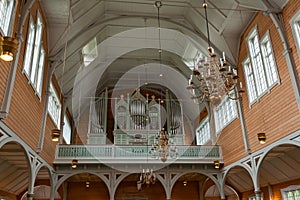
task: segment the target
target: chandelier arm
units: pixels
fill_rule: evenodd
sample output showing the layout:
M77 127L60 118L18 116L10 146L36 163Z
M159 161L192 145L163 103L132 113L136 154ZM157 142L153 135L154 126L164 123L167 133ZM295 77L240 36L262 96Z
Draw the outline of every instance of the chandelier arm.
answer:
M236 101L237 100L241 99L240 93L241 92L237 91L237 86L233 86L235 87L231 90L227 90L226 93L229 99ZM231 93L229 92L234 91L235 96L233 97L229 94Z
M228 93L227 95L230 100L234 100L235 101L240 99L240 97L231 97Z
M198 99L202 102L203 102L206 96L204 93L203 95L193 96L192 95L192 99Z
M196 96L191 98L195 100L193 101L198 105L202 104L206 99L206 95L204 94L201 96ZM196 101L197 100L199 101Z

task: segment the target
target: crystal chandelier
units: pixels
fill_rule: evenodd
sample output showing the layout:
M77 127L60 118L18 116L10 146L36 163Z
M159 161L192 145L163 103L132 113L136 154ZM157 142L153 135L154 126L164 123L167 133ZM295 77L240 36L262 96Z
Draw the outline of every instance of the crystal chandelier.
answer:
M173 158L177 158L178 155L176 146L169 137L169 134L165 132L164 128L162 128L162 129L157 135L155 138L155 141L150 151L150 155L154 158L160 159L160 160L164 162L166 161L168 157Z
M201 54L196 57L193 72L189 80L187 89L190 90L192 97L195 103L201 103L206 100L209 100L214 107L220 104L224 95L227 94L230 99L236 100L240 97L239 93L244 92L242 89L242 83L238 84L238 77L236 69L228 65L225 57L225 53L223 51L223 57L219 59L214 52L214 50L211 45L209 32L207 12L207 6L206 0L204 0L203 6L205 11L205 15L207 34L208 49L209 57L206 57Z
M144 168L140 176L140 178L137 182L137 189L140 190L142 189L142 185L145 184L148 186L151 184L155 184L156 180L156 176L152 169L147 168L146 171Z

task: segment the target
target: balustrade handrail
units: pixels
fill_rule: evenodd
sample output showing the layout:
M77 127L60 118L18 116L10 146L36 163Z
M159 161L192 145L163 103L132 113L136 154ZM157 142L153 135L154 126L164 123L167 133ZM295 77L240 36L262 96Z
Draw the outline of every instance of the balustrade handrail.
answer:
M61 159L71 159L75 157L78 159L103 159L107 160L118 159L140 159L151 158L151 156L146 152L150 152L151 146L142 145L138 146L126 145L63 145L59 144L61 145L57 145L55 160L57 161ZM221 147L219 146L196 146L178 145L177 148L178 154L178 158L175 160L195 160L199 159L203 161L204 160L210 160L215 159L222 160Z

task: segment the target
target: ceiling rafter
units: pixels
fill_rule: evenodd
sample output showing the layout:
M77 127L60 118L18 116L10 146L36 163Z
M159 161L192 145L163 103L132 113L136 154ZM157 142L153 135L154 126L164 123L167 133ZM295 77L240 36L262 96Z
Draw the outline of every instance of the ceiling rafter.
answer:
M239 5L238 3L234 2L229 13L225 19L221 27L218 32L220 36L221 34L222 36L223 31L224 31L228 24L229 23L232 21L230 20L233 15L235 11L235 9L237 9Z

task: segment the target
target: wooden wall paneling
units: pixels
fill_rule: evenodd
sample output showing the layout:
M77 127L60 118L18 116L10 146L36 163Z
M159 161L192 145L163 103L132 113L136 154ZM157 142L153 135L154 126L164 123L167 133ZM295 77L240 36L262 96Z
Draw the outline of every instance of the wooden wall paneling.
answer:
M267 16L262 13L258 13L253 19L244 33L241 38L239 57L238 63L241 80L244 81L244 75L242 69L242 63L248 55L247 44L246 38L254 26L257 26L260 39L269 31L281 83L271 88L270 92L261 97L258 102L254 103L250 109L247 94L243 95L243 104L246 124L250 147L253 153L254 152L265 146L260 145L257 139L257 133L264 131L267 135L267 145L299 129L300 125L300 118L297 104L289 76L286 60L283 54L283 50L284 50L280 36L270 17ZM241 148L236 148L243 145L241 138L241 130L236 129L237 123L232 123L224 129L219 137L218 144L222 145L224 160L229 164L238 160L246 155L240 152L246 152ZM289 2L283 12L286 18L287 12L292 16L300 8L300 4L297 2L297 9L290 10L295 6L294 0ZM232 138L236 138L237 140L234 146L232 144ZM286 26L289 27L289 20L285 19ZM290 40L292 37L291 29L288 33ZM299 59L295 58L296 59L299 67Z

